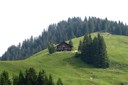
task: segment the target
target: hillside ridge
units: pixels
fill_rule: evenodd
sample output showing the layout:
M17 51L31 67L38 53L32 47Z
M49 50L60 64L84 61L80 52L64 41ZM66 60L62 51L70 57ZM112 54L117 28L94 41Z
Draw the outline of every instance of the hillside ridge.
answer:
M29 67L32 67L39 71L42 69L44 69L48 74L52 74L55 78L54 82L55 81L60 77L64 83L64 85L105 85L119 85L122 83L128 83L127 78L128 78L127 74L128 70L128 63L127 65L128 59L128 36L110 35L109 35L106 33L101 33L101 36L102 34L104 38L107 46L108 55L110 59L111 65L110 63L110 68L106 69L101 69L95 68L82 62L79 58L76 58L74 57L75 53L71 52L58 52L51 54L49 54L47 49L43 50L24 60L10 61L0 61L0 72L2 72L4 70L9 71L10 75L16 74L21 70L25 71L24 70ZM72 49L76 50L78 46L79 42L79 41L83 39L83 35L82 37L72 39L74 46L74 48ZM93 37L97 35L97 33L93 33L92 36Z
M53 24L49 25L47 30L43 30L43 32L38 37L34 38L33 37L32 35L30 39L25 39L21 44L20 42L18 46L13 45L9 47L5 53L1 56L1 60L21 60L25 59L42 50L47 48L49 42L52 42L56 44L61 42L64 41L74 38L75 37L85 36L83 35L96 32L108 32L112 34L123 35L128 35L128 25L123 23L124 22L111 21L106 18L104 19L102 19L94 17L88 17L90 18L85 17L83 21L80 17L74 17L72 18L68 18L67 20L63 20L55 24Z

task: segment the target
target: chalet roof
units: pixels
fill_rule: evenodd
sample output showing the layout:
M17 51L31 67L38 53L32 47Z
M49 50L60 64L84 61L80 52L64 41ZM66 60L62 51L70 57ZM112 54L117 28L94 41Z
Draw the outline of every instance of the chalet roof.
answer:
M72 47L72 46L64 41L63 42L57 45L57 47L63 45L64 44L70 47L71 49Z

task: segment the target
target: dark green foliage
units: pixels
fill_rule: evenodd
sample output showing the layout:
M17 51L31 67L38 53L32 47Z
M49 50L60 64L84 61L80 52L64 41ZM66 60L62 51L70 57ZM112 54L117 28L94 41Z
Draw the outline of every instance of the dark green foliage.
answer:
M99 56L100 60L99 58L100 61L98 67L104 68L108 68L109 66L109 60L107 56L107 54L106 45L103 37L101 36L99 35L101 34L98 34L99 46Z
M87 36L87 35L84 36L83 45L82 46L81 55L80 55L82 60L88 64L90 64L96 67L101 68L108 68L109 66L109 60L107 56L107 54L105 42L102 36L101 37L99 33L97 37L95 37L92 41L91 35Z
M9 78L8 72L4 71L3 71L0 76L0 85L11 85L11 80Z
M69 41L69 45L73 46L73 43L71 38Z
M53 81L53 79L51 75L49 75L49 79L48 80L47 85L55 85Z
M25 77L23 73L21 72L23 71L20 71L18 81L18 85L24 85L25 83Z
M54 83L53 79L51 75L49 75L49 79L47 76L44 71L45 70L43 70L39 72L37 80L37 85L54 85Z
M25 84L28 85L36 85L37 81L37 77L35 69L31 68L28 70L26 70L25 77Z
M60 78L59 78L57 82L57 85L63 85L63 84Z
M64 41L69 40L75 37L79 37L85 35L83 34L88 34L94 32L99 32L97 31L104 32L108 32L112 34L124 35L128 35L128 25L121 23L123 22L110 21L106 18L107 19L101 19L93 17L88 17L90 18L85 17L85 18L82 22L82 19L78 17L73 17L75 18L70 18L66 21L60 21L60 22L56 24L52 24L48 26L48 30L46 31L44 30L40 36L36 38L31 37L30 39L27 39L22 42L22 44L20 44L17 46L11 45L13 46L9 47L7 51L3 54L1 59L4 60L16 60L25 59L34 54L48 47L48 42L54 42L55 44L60 43Z
M93 45L92 43L93 51L93 55L94 53L92 60L92 64L95 66L97 66L99 62L100 57L99 56L99 48L98 44L99 46L98 39L96 36L93 40Z
M40 73L36 74L38 73L34 70L36 69L30 68L27 70L26 71L24 74L21 72L20 71L19 76L14 76L13 79L13 85L55 85L53 79L51 75L48 76L50 77L47 76L44 70L38 72Z
M43 70L39 72L37 79L37 85L46 85L46 81L47 81L46 75L44 71L45 70Z
M81 54L82 55L81 58L82 60L89 64L91 63L92 59L92 50L91 49L92 45L91 47L92 43L92 39L90 35L89 36L85 35L84 38L82 47Z
M13 85L25 85L26 84L25 79L25 77L23 73L21 72L23 71L20 71L19 76L14 76L13 79Z
M0 74L0 85L55 85L55 84L51 75L48 76L50 77L47 76L44 70L38 72L40 73L36 74L38 73L34 70L36 69L30 68L29 69L25 71L25 74L24 72L23 74L21 70L18 76L16 76L14 75L12 80L12 82L9 78L8 72L4 71ZM63 84L60 78L57 82L57 85L63 85Z
M17 76L13 76L13 85L18 85L19 83L18 77ZM23 85L22 83L21 85Z
M50 54L54 53L55 52L55 48L54 44L50 43L48 46L48 50Z

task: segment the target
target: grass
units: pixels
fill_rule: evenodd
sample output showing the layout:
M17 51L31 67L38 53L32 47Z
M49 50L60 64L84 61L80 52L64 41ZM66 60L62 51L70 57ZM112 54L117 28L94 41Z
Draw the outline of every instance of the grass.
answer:
M2 72L4 70L8 71L10 74L11 75L18 74L20 70L24 70L23 71L27 68L32 67L39 71L43 69L45 70L47 74L52 74L55 80L54 79L55 83L59 77L61 78L64 84L65 85L120 85L120 83L128 83L128 74L127 76L128 70L128 36L109 35L106 33L102 33L102 34L104 37L106 42L108 54L108 56L110 59L110 68L106 69L103 69L95 68L84 63L78 58L74 58L75 53L71 52L57 52L53 54L49 55L47 49L40 52L36 54L25 60L13 61L0 61L0 72ZM78 37L80 38L75 38L73 39L74 47L73 49L76 50L78 46L79 42L79 41L83 39L83 37ZM91 35L93 36L93 37L97 35L97 33L95 33Z

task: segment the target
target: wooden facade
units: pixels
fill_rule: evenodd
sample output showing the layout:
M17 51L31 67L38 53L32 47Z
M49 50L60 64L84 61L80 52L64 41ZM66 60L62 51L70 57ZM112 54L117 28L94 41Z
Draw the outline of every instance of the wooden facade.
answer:
M67 42L63 42L58 45L57 46L56 51L71 51L72 50L72 46L66 43Z

